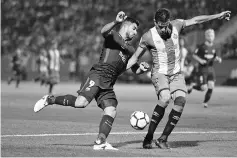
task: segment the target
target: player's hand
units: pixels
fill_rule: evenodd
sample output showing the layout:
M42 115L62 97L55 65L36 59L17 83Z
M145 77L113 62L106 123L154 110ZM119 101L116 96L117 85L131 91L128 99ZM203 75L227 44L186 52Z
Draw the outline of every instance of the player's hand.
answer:
M145 62L141 62L139 66L142 71L144 72L148 71L149 67L150 68L149 64Z
M116 22L122 22L127 18L126 14L122 11L121 11L117 14L116 18Z
M230 20L231 12L232 11L225 11L221 13L220 12L220 16L219 19L223 19L223 18L228 21Z
M220 63L222 63L222 58L218 57L216 57L215 60Z
M208 62L207 61L202 59L198 62L202 65L204 65Z

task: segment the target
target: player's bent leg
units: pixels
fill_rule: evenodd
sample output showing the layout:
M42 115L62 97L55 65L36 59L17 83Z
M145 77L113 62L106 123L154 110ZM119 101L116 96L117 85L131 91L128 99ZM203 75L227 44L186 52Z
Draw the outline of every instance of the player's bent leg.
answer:
M145 138L144 139L143 144L143 148L146 149L151 149L152 147L152 142L154 133L158 125L162 119L164 115L165 111L165 109L168 105L170 98L170 93L169 89L162 89L164 90L160 91L159 95L158 99L159 97L158 103L155 108L152 115L148 130L148 132Z
M202 86L201 84L201 89L199 90L203 91L206 91L207 89L207 84L203 84Z
M166 104L160 105L163 106L165 109L168 105L171 97L169 89L165 89L161 91L159 95L159 101L160 101L164 103Z
M168 144L167 143L168 136L169 136L178 122L180 118L184 107L186 102L185 96L186 94L185 92L180 90L181 91L178 91L174 92L173 96L175 97L174 100L174 107L171 111L169 115L169 118L164 130L160 138L157 139L155 143L159 148L164 149L168 149L170 148Z
M205 97L203 103L203 107L206 108L208 107L208 103L212 95L215 84L215 82L213 81L208 81L207 88L208 86L208 89L205 95Z
M57 96L55 97L51 95L46 95L38 101L37 102L34 107L34 111L37 112L38 112L49 105L57 104L58 105L64 106L68 106L76 108L85 108L89 103L86 98L82 96L78 96L78 97L69 94L67 95L61 96Z
M119 150L113 147L113 146L106 142L106 138L107 138L112 128L113 123L116 116L117 99L107 99L102 101L100 107L104 110L104 114L101 120L99 128L99 133L97 138L93 147L94 150Z
M79 95L76 100L75 103L75 108L85 108L90 102L83 96L81 96Z

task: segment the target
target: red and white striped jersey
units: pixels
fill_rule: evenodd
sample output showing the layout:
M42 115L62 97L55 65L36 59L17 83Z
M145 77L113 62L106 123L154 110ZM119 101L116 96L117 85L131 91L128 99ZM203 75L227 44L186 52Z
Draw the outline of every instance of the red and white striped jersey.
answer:
M139 47L146 49L151 53L152 59L152 73L161 73L167 75L172 75L181 71L181 64L180 66L181 55L179 47L179 36L180 32L185 26L185 21L180 19L176 19L178 20L171 21L171 22L173 29L171 36L172 37L166 40L166 41L161 38L157 31L156 27L151 28L151 29L144 34L143 35L140 41Z
M50 49L49 52L49 69L52 70L59 71L60 69L60 54L58 50L56 49Z

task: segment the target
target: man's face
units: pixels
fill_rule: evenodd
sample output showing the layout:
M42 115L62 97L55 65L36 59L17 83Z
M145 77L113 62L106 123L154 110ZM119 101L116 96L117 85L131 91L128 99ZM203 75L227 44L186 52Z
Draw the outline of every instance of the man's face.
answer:
M214 31L209 31L211 32L207 32L205 35L205 37L207 41L212 43L213 42L215 38L215 34Z
M171 36L172 30L172 26L169 20L168 21L164 23L162 22L157 21L159 22L154 21L156 22L154 22L158 32L160 36L164 39L170 38Z
M129 25L127 25L127 31L126 35L127 33L127 38L128 40L132 40L137 34L137 31L138 27L136 23L132 23Z

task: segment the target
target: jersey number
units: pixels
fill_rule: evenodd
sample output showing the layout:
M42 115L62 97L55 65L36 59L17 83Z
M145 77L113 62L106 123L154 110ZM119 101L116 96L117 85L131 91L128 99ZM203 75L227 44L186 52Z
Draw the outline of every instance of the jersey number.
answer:
M92 80L90 80L89 85L86 89L86 91L90 91L90 88L95 85L95 82Z

